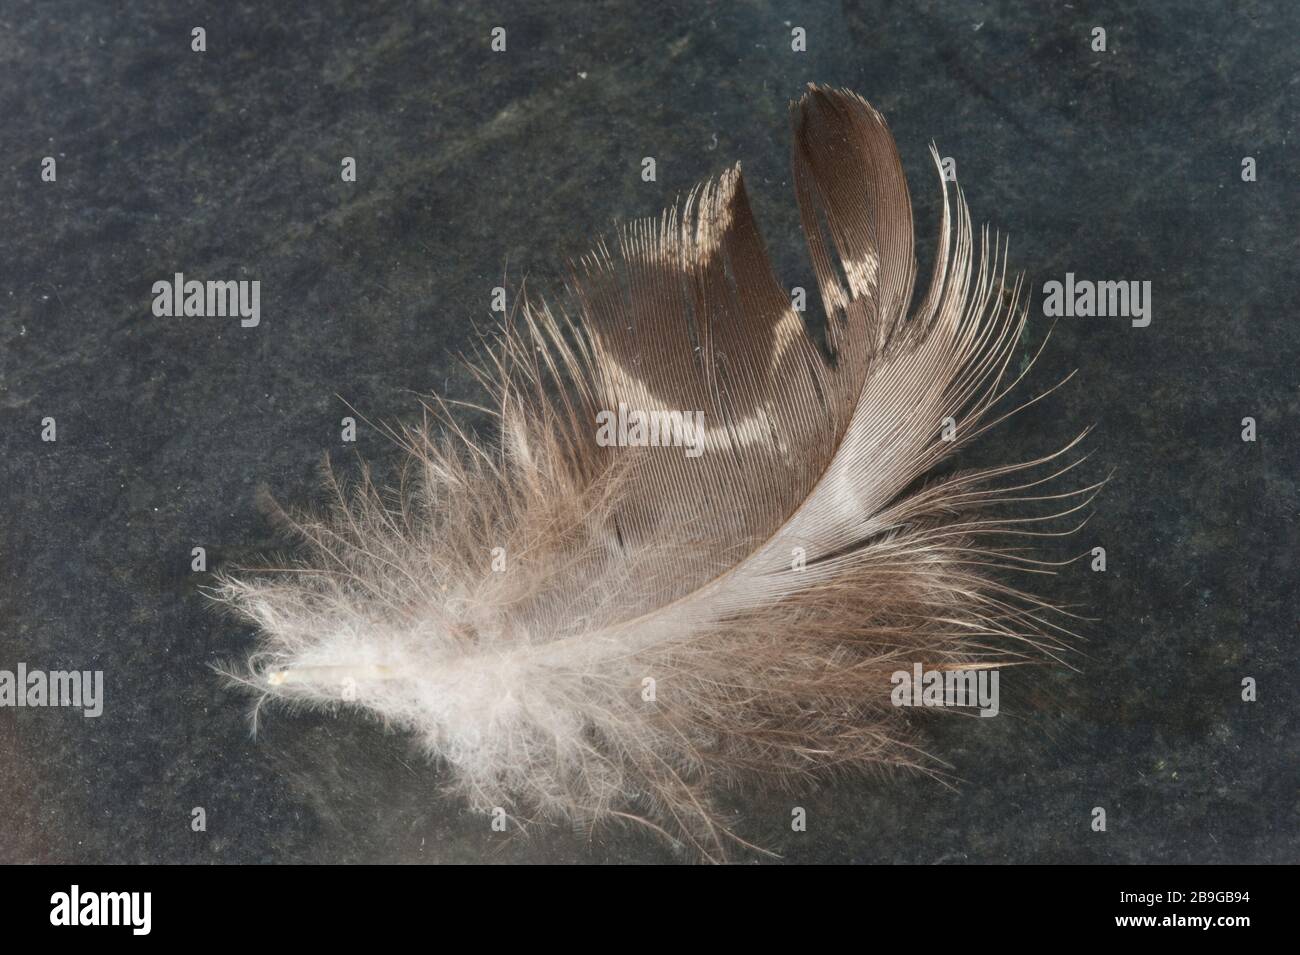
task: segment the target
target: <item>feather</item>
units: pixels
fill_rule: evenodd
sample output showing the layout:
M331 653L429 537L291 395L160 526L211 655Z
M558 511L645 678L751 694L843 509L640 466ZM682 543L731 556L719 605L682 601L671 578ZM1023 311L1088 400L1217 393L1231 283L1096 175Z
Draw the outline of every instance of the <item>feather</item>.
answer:
M449 787L476 809L590 825L633 818L716 859L736 837L717 808L716 794L726 785L789 786L839 770L898 765L932 767L889 695L896 670L984 668L1058 656L1070 633L1049 618L1053 608L1004 582L1005 570L1046 568L1006 543L1038 522L1078 511L1096 488L1044 494L1064 449L1036 461L924 480L942 460L1008 415L993 412L1013 385L1009 368L1026 317L1019 279L1007 285L1005 245L983 230L977 255L965 200L944 186L943 219L930 287L912 310L915 266L910 195L893 139L881 115L855 93L813 86L792 107L794 188L826 318L825 349L813 337L771 268L737 166L692 191L682 207L621 229L615 250L602 243L573 266L573 314L529 301L493 335L475 367L498 421L495 441L466 435L446 402L435 401L422 427L392 432L407 454L399 489L381 490L366 471L351 489L326 472L335 503L321 516L281 514L303 545L302 557L280 570L225 573L218 595L260 630L260 648L236 676L262 696L295 703L356 706L409 733L448 770ZM1058 501L1058 513L1026 517L1017 503Z

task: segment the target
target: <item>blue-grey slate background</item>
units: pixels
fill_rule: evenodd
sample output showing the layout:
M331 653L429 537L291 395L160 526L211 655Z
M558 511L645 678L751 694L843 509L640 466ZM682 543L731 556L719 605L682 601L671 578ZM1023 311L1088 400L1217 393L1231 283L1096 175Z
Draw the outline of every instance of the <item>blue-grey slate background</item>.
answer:
M1296 561L1297 541L1297 97L1300 6L1287 2L818 2L288 3L1 1L0 33L0 667L103 669L107 708L98 720L67 710L0 709L0 862L670 861L687 858L635 831L540 828L504 836L438 793L439 775L404 739L357 715L268 713L258 739L249 738L246 699L222 686L209 665L251 648L250 629L212 610L189 563L200 544L214 568L282 545L256 502L262 488L291 504L315 501L320 457L353 469L357 453L387 469L397 454L375 428L363 427L354 452L338 441L345 400L375 421L415 417L420 394L475 395L454 354L470 346L497 283L553 294L572 259L616 222L654 214L695 183L740 159L767 242L787 283L810 286L788 172L787 104L810 80L856 88L888 116L911 179L923 257L934 242L938 197L926 145L952 156L975 218L1012 235L1012 262L1034 290L1027 350L1043 339L1042 282L1064 276L1153 282L1152 325L1097 318L1060 320L1025 394L1079 369L1069 386L991 435L966 461L1009 461L1051 450L1092 424L1085 479L1114 474L1084 532L1044 549L1058 559L1106 546L1107 572L1073 564L1043 590L1092 617L1071 669L1017 671L1003 680L1006 711L997 719L920 718L930 746L961 780L950 790L921 775L850 778L787 794L733 793L738 832L793 862L1297 862ZM262 281L261 327L241 330L236 319L153 318L150 286L173 274ZM808 808L808 832L790 832L790 806ZM340 157L357 157L358 182L340 181ZM659 182L641 182L640 159L657 157ZM40 159L57 157L57 183L40 182ZM190 52L191 27L206 27L207 53ZM808 52L791 52L791 27L807 29ZM489 31L507 27L507 52L490 51ZM39 440L44 416L57 418L58 442ZM1240 440L1242 417L1258 420L1258 442ZM1258 680L1258 702L1241 702L1242 678ZM1258 182L1241 181L1242 157L1256 157ZM1107 832L1091 831L1092 807L1107 809ZM1107 52L1089 48L1094 26L1107 29ZM190 829L194 806L206 808L207 832Z

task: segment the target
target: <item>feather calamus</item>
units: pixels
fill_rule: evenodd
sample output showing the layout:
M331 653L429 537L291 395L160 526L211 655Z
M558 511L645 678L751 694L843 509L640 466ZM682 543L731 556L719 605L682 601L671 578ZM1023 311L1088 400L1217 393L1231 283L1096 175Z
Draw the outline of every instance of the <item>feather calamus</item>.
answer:
M603 244L573 265L574 314L529 302L492 337L475 366L498 420L494 440L467 436L441 401L423 427L394 433L409 457L400 490L384 491L366 473L349 489L326 473L336 501L320 516L283 516L304 547L290 567L225 574L219 595L260 630L260 647L238 677L261 694L303 704L353 704L412 734L446 768L451 788L476 808L590 824L634 818L715 858L732 836L712 797L724 785L793 785L843 768L926 764L889 696L895 670L989 667L1055 655L1069 633L1048 621L1048 605L1002 581L1008 570L1045 568L1005 542L1036 522L1075 512L1094 488L1048 495L1041 486L1072 466L1055 462L1077 443L1036 461L924 480L942 459L1007 416L993 411L1014 384L1010 365L1025 319L1018 280L1007 286L1005 247L983 231L977 250L964 198L946 185L933 278L914 308L913 216L905 176L885 120L856 93L813 86L792 108L794 189L826 319L824 346L815 340L769 265L738 166L692 192L682 207L621 229L615 251ZM597 438L599 415L619 411L682 412L698 423L695 449ZM1014 504L1057 501L1056 513L1027 517Z

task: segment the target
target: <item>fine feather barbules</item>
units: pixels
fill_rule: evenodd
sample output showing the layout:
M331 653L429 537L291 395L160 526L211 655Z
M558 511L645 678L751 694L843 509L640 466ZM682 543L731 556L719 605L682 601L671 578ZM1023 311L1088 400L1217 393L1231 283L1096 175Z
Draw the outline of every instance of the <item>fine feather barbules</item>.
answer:
M938 462L1006 416L998 404L1014 384L1008 370L1025 319L1017 281L1006 287L1004 247L984 233L976 250L964 199L944 191L943 223L929 288L909 314L916 272L910 195L884 118L854 93L812 86L792 110L794 188L826 318L828 356L815 342L771 268L737 167L693 191L681 208L623 228L613 249L603 243L574 266L575 315L530 302L493 340L477 370L500 420L495 441L468 437L445 412L435 426L399 435L412 472L395 495L363 479L349 492L330 477L336 500L324 515L285 518L305 546L290 572L230 572L219 595L258 626L260 648L238 678L261 694L314 705L352 704L414 734L473 807L587 823L633 818L716 857L733 836L719 820L709 793L730 780L779 785L844 767L924 764L890 695L896 672L976 670L1057 653L1068 633L1049 619L1050 608L1005 581L1007 570L1045 568L1006 544L1006 534L1033 534L1030 524L1076 512L1095 488L1048 494L1040 488L1068 467L1054 463L1078 441L1043 459L922 482ZM1016 520L1017 502L1060 501L1057 513Z

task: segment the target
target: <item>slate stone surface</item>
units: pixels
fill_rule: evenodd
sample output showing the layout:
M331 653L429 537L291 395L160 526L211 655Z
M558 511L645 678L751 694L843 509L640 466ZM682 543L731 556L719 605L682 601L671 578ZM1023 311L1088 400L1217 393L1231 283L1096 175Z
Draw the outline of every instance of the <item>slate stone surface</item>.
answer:
M212 568L282 546L256 501L261 488L290 503L312 503L322 456L353 470L357 453L389 470L397 456L376 428L363 426L354 453L338 440L348 403L374 421L413 419L420 394L475 395L454 354L469 347L495 284L554 292L566 264L616 221L656 214L680 192L740 160L768 243L788 283L810 286L788 173L787 104L809 80L851 86L888 115L910 175L923 253L933 245L938 197L926 144L952 157L975 218L1002 229L1034 296L1027 351L1046 335L1042 283L1065 276L1152 282L1152 320L1062 318L1024 390L1027 395L1078 369L1070 384L989 436L965 461L1007 461L1051 450L1092 424L1085 479L1113 476L1085 530L1044 550L1059 560L1104 545L1107 572L1074 563L1042 589L1088 616L1075 668L1008 673L1000 719L921 718L931 747L961 780L951 790L919 775L847 780L795 794L736 794L740 832L792 862L1297 862L1295 667L1297 508L1297 35L1300 7L1288 2L1071 4L954 2L809 4L467 3L88 4L55 1L0 7L0 489L0 665L103 670L106 708L97 720L66 709L0 709L0 861L163 862L406 861L672 861L683 857L635 831L574 832L541 826L506 839L439 793L439 774L402 738L359 716L269 712L256 741L249 736L246 699L222 686L210 666L249 651L251 630L212 611L189 564L192 546L206 546ZM153 317L151 284L180 270L190 277L260 280L262 321ZM809 832L789 832L790 806L808 808ZM358 182L340 181L340 157L357 157ZM639 161L656 156L659 182L641 182ZM494 25L507 27L507 53L487 47ZM790 51L791 27L807 28L808 52ZM207 53L190 51L193 26L207 28ZM39 180L43 156L57 158L57 182ZM1090 831L1092 807L1106 808L1108 832ZM1241 702L1242 678L1258 680L1258 702ZM56 418L58 442L40 441L42 418ZM1257 419L1258 441L1240 440L1244 416ZM1094 26L1107 29L1107 52L1089 48ZM207 832L190 831L194 806L207 810ZM1258 161L1258 181L1241 181L1244 156Z

